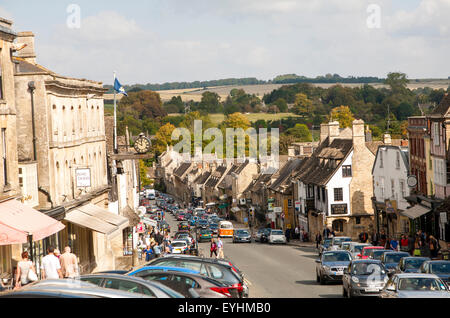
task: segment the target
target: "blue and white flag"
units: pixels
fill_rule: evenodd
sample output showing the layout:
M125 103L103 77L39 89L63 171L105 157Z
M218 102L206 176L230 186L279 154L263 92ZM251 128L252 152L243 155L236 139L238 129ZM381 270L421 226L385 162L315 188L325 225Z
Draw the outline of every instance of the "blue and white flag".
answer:
M116 77L114 84L114 87L115 91L122 94L126 96L128 96L127 93L124 88L120 83Z

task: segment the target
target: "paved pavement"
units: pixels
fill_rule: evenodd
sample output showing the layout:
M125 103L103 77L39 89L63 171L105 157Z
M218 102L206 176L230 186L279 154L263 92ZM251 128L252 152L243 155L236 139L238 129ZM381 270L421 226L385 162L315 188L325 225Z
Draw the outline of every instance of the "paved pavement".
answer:
M315 267L315 261L318 257L314 243L294 241L287 245L272 245L255 242L251 243L243 243L233 244L229 238L223 239L225 257L231 260L243 273L249 285L250 293L250 298L314 298L321 297L325 298L334 297L342 297L342 286L339 284L321 285L316 282ZM172 229L172 236L177 230L177 223L171 215L167 215L167 219ZM199 247L205 256L209 256L209 243L199 243Z

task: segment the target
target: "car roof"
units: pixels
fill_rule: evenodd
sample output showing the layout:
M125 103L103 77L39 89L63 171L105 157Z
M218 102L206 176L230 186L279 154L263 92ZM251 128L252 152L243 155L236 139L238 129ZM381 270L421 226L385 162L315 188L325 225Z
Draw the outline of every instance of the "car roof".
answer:
M197 274L200 272L191 269L178 267L162 266L156 266L158 265L153 266L149 266L145 265L145 266L140 267L133 270L127 273L127 275L139 273L139 272L147 270L158 270L161 272L169 272L167 271L174 272L180 272L193 274Z
M192 255L188 255L168 254L170 255L165 255L162 257L158 258L158 260L163 259L186 259L204 262L222 265L229 267L231 267L232 266L228 263L232 261L230 261L226 259L217 259L205 257L201 257Z
M426 262L429 263L440 263L449 264L450 262L450 260L430 260Z
M428 278L434 278L439 279L439 277L438 276L434 274L418 273L397 273L396 276L400 278L421 278L419 277Z
M406 254L410 255L409 254L408 252L396 251L390 251L383 253L386 254Z
M366 246L362 249L380 249L378 250L386 249L384 247L380 246Z
M336 250L332 251L325 251L324 250L323 255L327 254L336 253L343 253L350 254L348 251L344 250Z
M351 263L376 263L381 264L383 263L379 260L371 259L356 259L351 261L353 262Z

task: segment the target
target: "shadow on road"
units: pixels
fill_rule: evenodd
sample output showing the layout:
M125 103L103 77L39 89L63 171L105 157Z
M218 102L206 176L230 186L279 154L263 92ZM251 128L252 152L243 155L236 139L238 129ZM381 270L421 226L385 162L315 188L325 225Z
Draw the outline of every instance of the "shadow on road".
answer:
M324 298L343 298L343 296L342 295L332 294L322 294L324 295L319 295L319 297Z
M294 282L297 284L306 285L320 285L314 280L304 280L302 281L298 281Z

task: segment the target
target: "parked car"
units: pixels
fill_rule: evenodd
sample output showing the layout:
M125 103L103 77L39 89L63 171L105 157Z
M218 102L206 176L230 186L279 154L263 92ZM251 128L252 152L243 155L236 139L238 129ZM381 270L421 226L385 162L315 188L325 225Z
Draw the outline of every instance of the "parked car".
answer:
M272 229L267 239L269 244L273 244L277 243L286 244L287 242L286 238L282 230L280 230Z
M209 258L205 258L193 256L181 255L166 255L166 256L155 259L148 263L147 266L166 266L187 268L198 271L201 274L224 283L228 286L233 286L238 289L240 297L249 297L248 287L245 283L243 274L230 262L226 260L220 260Z
M356 256L359 258L364 259L368 259L370 255L371 250L373 249L384 250L384 247L380 246L364 246L361 253Z
M450 286L450 261L448 260L430 260L423 263L420 270L421 273L435 274L436 275Z
M372 246L371 244L367 243L353 243L355 244L350 244L349 251L352 255L352 258L358 258L358 255L362 253L362 249L367 246Z
M270 234L271 229L269 228L261 228L263 229L259 229L255 235L255 241L262 242L266 242L269 234Z
M404 257L402 258L401 258L396 268L396 273L420 273L420 269L423 263L431 259L427 257Z
M86 282L75 280L66 279L64 280L44 280L29 284L16 291L1 293L0 298L50 298L54 297L59 298L154 298L154 296L133 293L121 290L113 290L99 287L96 285Z
M401 258L410 256L409 253L405 252L400 252L392 251L391 249L391 251L383 253L382 257L381 255L381 260L385 267L389 275L391 275L394 273L397 266L400 261Z
M132 293L142 294L158 298L183 298L187 296L178 292L175 290L170 290L163 285L157 283L149 282L141 278L126 275L112 274L92 274L81 276L79 280L88 282L103 288L125 291Z
M329 249L327 250L336 250L341 249L341 244L344 242L350 242L352 241L351 237L339 236L341 237L333 237L330 245L331 245Z
M388 278L386 271L380 260L358 259L360 260L352 260L348 267L344 270L343 281L343 296L351 298L357 296L378 296L381 291L387 282Z
M347 251L343 251L327 251L323 252L320 259L316 260L316 279L320 284L324 284L330 281L342 281L344 273L344 269L347 268L352 260L351 254Z
M194 273L190 273L175 271L163 272L165 271L146 271L144 270L134 275L146 280L158 282L178 292L188 298L192 298L192 289L202 298L231 298L229 297L237 298L239 297L238 288L230 286L205 276L199 274L199 272Z
M208 229L201 229L198 236L198 241L201 242L205 241L210 242L212 238L212 231Z
M235 229L233 235L233 243L242 242L244 242L251 243L252 239L251 238L251 234L249 229Z
M394 274L388 282L380 294L380 298L450 298L450 293L447 286L445 284L439 277L433 274L407 273L402 273L398 274Z
M172 253L175 254L183 254L187 253L189 249L189 245L187 239L178 239L173 241L172 240L171 246L172 244Z

